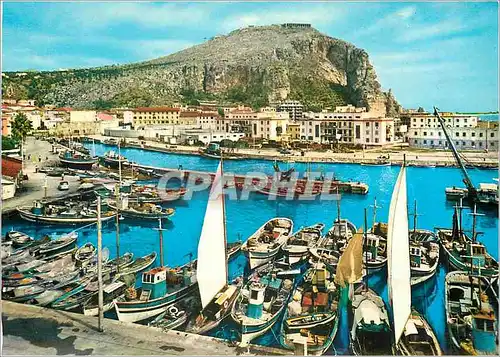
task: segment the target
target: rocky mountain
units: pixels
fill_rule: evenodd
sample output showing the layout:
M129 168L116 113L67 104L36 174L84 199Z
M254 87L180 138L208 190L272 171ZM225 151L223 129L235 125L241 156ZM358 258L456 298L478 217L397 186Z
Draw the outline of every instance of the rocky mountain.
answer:
M382 92L375 70L370 63L368 54L350 43L324 35L313 28L296 25L274 25L240 29L223 36L217 36L201 44L167 56L140 63L93 68L46 72L4 73L2 84L3 94L7 97L28 97L36 99L40 102L79 108L116 106L160 105L180 100L189 103L201 100L216 100L247 103L257 107L286 98L301 100L310 109L346 104L369 107L373 110L392 113L398 111L399 105L391 93Z

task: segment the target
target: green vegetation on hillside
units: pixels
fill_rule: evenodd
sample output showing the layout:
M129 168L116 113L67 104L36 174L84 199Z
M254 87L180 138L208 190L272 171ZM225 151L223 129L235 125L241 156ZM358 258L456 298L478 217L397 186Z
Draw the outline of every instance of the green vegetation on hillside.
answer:
M349 102L347 94L343 86L337 85L314 79L305 78L295 75L291 75L290 78L291 91L289 97L302 102L306 111L319 111L326 107L332 107L345 105Z

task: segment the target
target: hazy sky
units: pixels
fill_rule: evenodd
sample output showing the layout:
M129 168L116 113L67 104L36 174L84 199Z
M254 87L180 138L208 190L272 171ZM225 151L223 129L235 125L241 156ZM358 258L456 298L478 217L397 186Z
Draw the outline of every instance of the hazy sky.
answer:
M391 89L404 107L423 106L430 110L433 104L444 110L468 111L483 110L496 110L498 106L498 30L497 3L339 3L238 3L234 2L206 3L94 3L7 3L3 2L3 32L2 63L4 71L33 69L44 70L134 62L162 56L202 42L206 39L218 34L225 34L238 27L288 22L308 22L325 34L345 40L367 50L384 89Z

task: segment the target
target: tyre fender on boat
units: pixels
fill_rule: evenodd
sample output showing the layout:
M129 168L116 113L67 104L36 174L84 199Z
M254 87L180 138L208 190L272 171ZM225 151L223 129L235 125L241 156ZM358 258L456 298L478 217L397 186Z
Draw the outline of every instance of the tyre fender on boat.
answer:
M169 314L174 315L172 316L176 316L179 311L177 307L175 306L170 306L168 309Z

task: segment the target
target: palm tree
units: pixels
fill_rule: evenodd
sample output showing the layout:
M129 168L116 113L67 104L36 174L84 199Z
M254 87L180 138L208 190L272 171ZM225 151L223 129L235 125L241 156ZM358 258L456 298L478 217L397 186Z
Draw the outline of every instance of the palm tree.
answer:
M24 142L25 139L29 133L33 130L32 123L27 117L24 113L18 113L14 118L11 124L11 130L12 136L15 140Z

